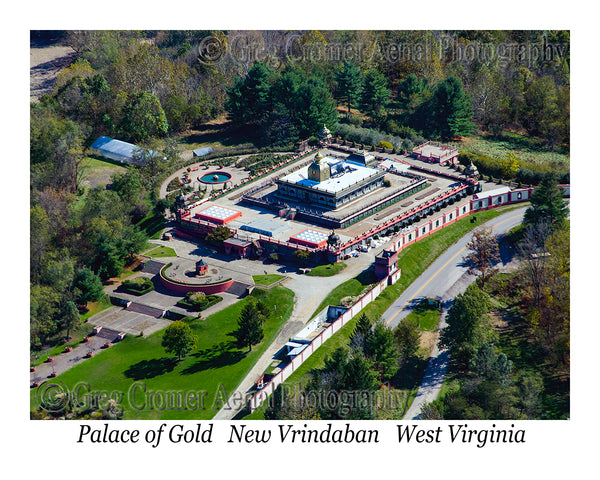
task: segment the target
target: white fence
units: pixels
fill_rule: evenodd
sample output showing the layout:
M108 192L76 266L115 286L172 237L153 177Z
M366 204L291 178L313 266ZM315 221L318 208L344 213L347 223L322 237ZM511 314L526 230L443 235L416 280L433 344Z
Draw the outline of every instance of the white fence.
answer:
M357 314L380 294L387 285L387 277L378 283L364 295L348 310L337 319L319 335L312 340L310 344L283 369L276 375L259 391L249 400L249 405L250 411L254 411L273 393L277 386L284 382L290 375L326 341L336 333Z

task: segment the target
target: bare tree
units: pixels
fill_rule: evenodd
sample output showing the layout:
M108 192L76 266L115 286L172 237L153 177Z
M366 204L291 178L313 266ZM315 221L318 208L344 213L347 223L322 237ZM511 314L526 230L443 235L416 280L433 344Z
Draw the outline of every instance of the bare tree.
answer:
M547 239L551 233L551 226L547 221L542 221L536 224L533 224L527 227L524 234L523 239L517 246L517 252L521 259L526 276L530 280L533 291L533 300L536 308L540 306L542 291L542 287L545 283L546 275L546 261L547 255L544 247Z
M467 246L470 252L466 259L473 264L473 267L481 272L481 285L483 289L485 283L487 271L492 267L494 263L500 260L497 235L494 235L490 230L479 228L474 231L472 240Z

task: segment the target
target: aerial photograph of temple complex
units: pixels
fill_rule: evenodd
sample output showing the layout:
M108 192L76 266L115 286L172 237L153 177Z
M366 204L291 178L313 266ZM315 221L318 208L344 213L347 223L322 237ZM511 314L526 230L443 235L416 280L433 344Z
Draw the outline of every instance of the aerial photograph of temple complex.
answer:
M570 418L570 32L561 30L461 31L316 30L294 31L31 30L30 35L30 419L35 420L564 420Z

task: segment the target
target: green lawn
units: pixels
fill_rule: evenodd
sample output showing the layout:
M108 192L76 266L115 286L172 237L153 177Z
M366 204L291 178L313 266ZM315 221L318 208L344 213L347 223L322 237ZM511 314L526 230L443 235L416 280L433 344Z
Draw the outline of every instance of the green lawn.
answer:
M341 300L346 297L356 297L369 290L373 284L377 282L377 280L371 268L369 268L357 276L341 284L329 293L328 295L321 303L314 312L311 318L320 312L324 308L329 305L339 305Z
M87 312L82 315L81 316L82 323L86 321L92 316L108 308L112 305L108 295L104 295L102 299L97 302L88 302L87 307Z
M312 276L316 276L327 277L332 276L338 273L348 266L343 262L339 262L335 264L322 265L312 268L307 275Z
M213 405L223 390L229 395L234 390L275 337L281 327L291 315L294 295L291 290L278 286L268 290L257 289L251 296L262 298L272 313L264 324L264 340L249 353L246 349L238 349L233 344L234 338L228 334L237 329L237 321L244 305L249 301L248 297L204 320L194 320L189 324L198 338L197 348L178 363L174 356L166 353L161 345L163 330L145 338L128 336L121 342L61 374L55 379L71 389L79 382L84 382L94 391L123 392L124 419L211 419L222 405ZM197 397L204 399L201 407L176 410L156 407L149 408L152 395L164 396L178 392L189 393L198 392ZM146 409L133 409L130 400L130 390L134 384L145 388L136 390L134 402L141 406L145 401ZM31 391L31 409L37 409L35 389Z
M317 350L301 365L292 374L284 383L290 385L301 385L307 383L309 371L316 368L322 368L326 357L339 347L348 345L351 336L358 318L363 311L373 321L378 319L413 281L417 279L448 247L456 242L470 231L491 219L507 211L522 207L524 204L502 207L478 213L476 222L472 223L470 215L412 245L401 251L399 255L399 265L402 270L402 275L398 282L384 289L376 299L368 305ZM369 281L364 279L366 271L358 277L363 277L361 281L357 278L345 282L332 291L317 309L315 314L329 304L337 304L336 301L348 295L357 296ZM417 387L406 393L413 398ZM255 412L252 418L261 418L261 412Z
M430 304L428 299L424 299L416 308L405 317L402 321L411 320L416 320L422 332L423 331L435 331L438 326L440 318L440 310L437 304Z
M106 159L102 159L95 157L86 157L81 161L80 168L82 175L82 180L89 183L93 189L93 187L106 185L111 182L111 177L114 173L126 171L126 167L119 163Z
M135 225L142 229L150 239L160 239L163 231L165 227L165 220L162 214L153 211Z
M153 258L156 257L176 257L177 255L174 249L170 247L162 246L158 246L152 250L144 253L145 256L148 256Z
M285 276L276 274L268 274L266 275L253 275L253 280L256 285L267 286L271 285L276 282L284 278L285 278Z

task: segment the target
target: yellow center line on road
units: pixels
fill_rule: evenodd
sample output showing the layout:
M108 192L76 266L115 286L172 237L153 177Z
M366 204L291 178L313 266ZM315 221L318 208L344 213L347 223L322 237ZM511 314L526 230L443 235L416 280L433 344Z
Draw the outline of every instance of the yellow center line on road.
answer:
M386 327L408 304L408 303L412 301L414 297L418 295L442 270L461 253L466 249L466 245L454 255L441 267L421 286L418 291L414 293L396 313L385 323Z
M414 293L396 313L385 323L386 327L408 304L410 302L430 283L441 271L461 253L468 247L466 245L454 255L441 267L420 287L418 291ZM506 222L522 216L523 215L516 215L506 219L491 227L489 229L499 226Z

